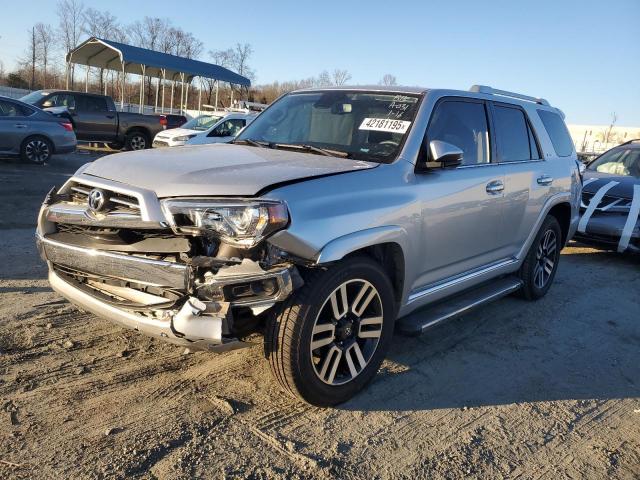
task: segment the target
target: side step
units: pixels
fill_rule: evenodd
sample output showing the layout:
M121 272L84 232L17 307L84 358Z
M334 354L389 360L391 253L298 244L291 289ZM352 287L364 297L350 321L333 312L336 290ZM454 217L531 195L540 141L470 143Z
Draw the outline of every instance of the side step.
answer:
M398 320L396 329L401 333L407 335L419 335L429 328L443 322L463 315L480 306L505 296L521 288L523 281L514 277L505 277L482 285L440 302L421 308Z

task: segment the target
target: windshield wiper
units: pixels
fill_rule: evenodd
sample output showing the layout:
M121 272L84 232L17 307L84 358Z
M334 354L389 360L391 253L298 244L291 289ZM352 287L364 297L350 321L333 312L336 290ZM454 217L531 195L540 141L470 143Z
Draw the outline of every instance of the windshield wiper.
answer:
M336 150L322 148L307 144L297 144L275 143L269 143L269 148L293 148L315 153L326 156L331 156L345 158L349 158L351 154L347 152Z
M236 144L238 144L245 143L245 144L257 147L263 148L267 148L268 144L265 142L266 143L256 141L251 139L242 139L238 140L234 140L229 143Z

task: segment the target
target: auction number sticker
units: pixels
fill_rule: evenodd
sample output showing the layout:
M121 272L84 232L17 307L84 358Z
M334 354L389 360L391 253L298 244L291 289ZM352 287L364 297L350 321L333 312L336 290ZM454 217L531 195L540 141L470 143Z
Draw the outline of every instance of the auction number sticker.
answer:
M411 121L398 120L385 118L365 118L358 129L363 130L370 130L404 134L406 133L411 124Z

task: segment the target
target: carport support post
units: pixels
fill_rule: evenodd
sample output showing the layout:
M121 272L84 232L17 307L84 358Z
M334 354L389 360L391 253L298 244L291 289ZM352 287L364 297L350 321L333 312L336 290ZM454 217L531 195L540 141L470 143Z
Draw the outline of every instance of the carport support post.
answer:
M160 86L160 79L158 76L157 81L157 86L155 94L155 100L154 113L157 113L158 103L159 94Z
M182 73L180 74L181 80L181 85L180 104L180 114L184 113L183 112L183 108L184 88L184 73Z
M166 70L164 69L162 69L162 102L161 113L164 113L165 97L165 84L166 86L165 78L165 74Z
M186 85L186 89L184 102L185 106L184 110L186 111L188 108L188 96L190 84L190 82L187 82Z
M87 64L86 68L85 83L85 93L89 92L88 91L88 83L90 68Z
M202 90L203 85L202 83L202 79L203 78L199 77L199 88L198 107L198 115L202 114L201 113L201 108Z
M231 94L230 99L230 107L233 107L233 92L234 94L233 88L233 84L230 83L229 85L230 85Z
M124 107L125 89L125 70L126 64L124 61L122 64L122 70L121 99L121 111L124 111Z
M139 109L139 113L143 113L144 90L144 81L145 77L146 67L145 65L141 65L142 74L141 77L140 96Z
M66 85L65 89L68 90L69 90L69 79L70 67L70 63L68 60L66 63L66 70L65 74L66 80Z
M219 109L218 108L218 102L219 86L219 82L220 81L216 80L216 84L215 99L215 110Z
M170 108L169 112L170 114L173 113L173 103L174 95L175 79L172 79L171 90Z

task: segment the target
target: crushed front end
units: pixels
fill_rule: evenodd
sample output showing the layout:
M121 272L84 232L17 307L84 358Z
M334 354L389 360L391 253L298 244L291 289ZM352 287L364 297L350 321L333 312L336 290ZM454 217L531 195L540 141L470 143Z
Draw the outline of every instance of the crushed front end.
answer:
M50 192L40 210L36 238L41 256L48 262L51 287L82 309L146 334L195 349L221 351L246 346L254 333L260 333L273 306L287 298L302 282L295 265L287 255L263 240L273 231L286 227L288 216L285 204L253 199L158 199L153 192L87 175L77 174L58 190Z

